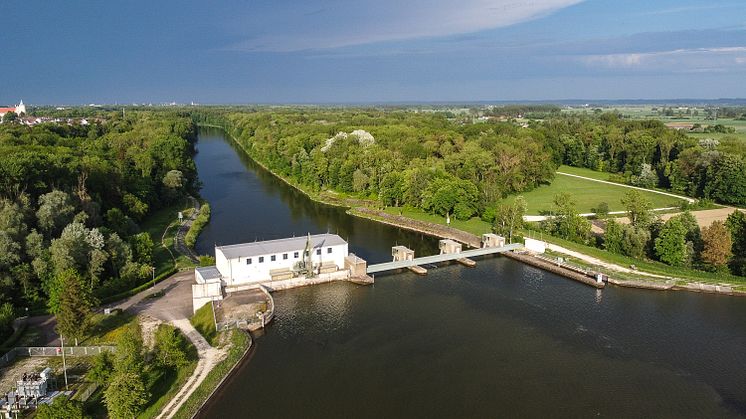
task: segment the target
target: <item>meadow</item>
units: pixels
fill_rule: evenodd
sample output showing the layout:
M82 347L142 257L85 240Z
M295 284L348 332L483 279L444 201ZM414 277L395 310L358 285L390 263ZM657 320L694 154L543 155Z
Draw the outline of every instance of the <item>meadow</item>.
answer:
M595 212L594 210L600 203L604 202L608 204L610 211L620 211L624 210L621 200L630 189L623 186L612 185L558 174L551 184L541 186L529 192L521 194L525 199L528 205L527 215L539 215L551 211L553 207L553 200L556 195L564 192L570 194L575 202L578 212L583 213ZM641 193L652 203L654 208L662 208L679 206L682 200L650 191ZM559 170L564 172L601 180L608 180L609 174L585 169L562 166ZM505 199L504 202L510 202L515 199L515 195Z

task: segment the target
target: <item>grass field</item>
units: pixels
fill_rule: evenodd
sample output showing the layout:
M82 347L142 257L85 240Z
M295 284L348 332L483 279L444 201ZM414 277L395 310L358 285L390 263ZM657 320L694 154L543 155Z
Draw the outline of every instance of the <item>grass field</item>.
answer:
M561 193L569 193L575 201L577 210L581 213L591 212L602 202L606 202L609 206L610 211L620 211L624 210L621 200L630 189L622 186L611 185L562 175L557 175L551 184L542 186L531 191L521 194L526 199L528 206L527 214L538 215L552 210L554 196ZM654 208L674 207L680 204L681 200L672 197L651 192L643 192L644 196L652 202ZM596 178L602 180L608 180L608 174L585 169L571 168L567 173ZM505 203L514 200L515 196L506 198ZM560 170L568 168L564 166Z
M387 207L384 211L393 215L401 215L416 220L429 222L442 225L447 225L445 217L429 214L419 209L408 207ZM474 234L478 236L482 234L491 232L491 224L476 217L466 221L457 220L452 218L450 226L454 228Z

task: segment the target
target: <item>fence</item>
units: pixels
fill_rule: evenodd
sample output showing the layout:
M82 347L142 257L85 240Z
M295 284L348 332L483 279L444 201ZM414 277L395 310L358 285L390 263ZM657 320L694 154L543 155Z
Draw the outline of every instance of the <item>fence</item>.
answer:
M45 346L43 347L15 347L0 357L0 366L6 365L13 361L17 356L26 356L33 357L37 356L44 357L51 357L62 356L63 350L60 346ZM105 351L115 352L117 347L111 346L72 346L63 348L65 356L92 356Z

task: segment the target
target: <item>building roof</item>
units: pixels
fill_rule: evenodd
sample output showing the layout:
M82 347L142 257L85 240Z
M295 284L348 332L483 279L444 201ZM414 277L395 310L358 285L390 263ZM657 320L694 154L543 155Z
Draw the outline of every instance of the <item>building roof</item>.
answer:
M2 113L15 112L16 108L14 107L0 107L0 113Z
M226 258L231 259L242 257L248 257L262 255L276 254L286 252L304 250L308 237L304 236L289 238L249 243L220 246L216 247L216 251L221 251ZM319 234L310 236L311 244L312 248L317 248L347 244L348 243L339 236L334 234Z
M199 267L195 270L200 273L200 274L204 280L217 279L221 279L221 274L219 270L214 266L207 267Z

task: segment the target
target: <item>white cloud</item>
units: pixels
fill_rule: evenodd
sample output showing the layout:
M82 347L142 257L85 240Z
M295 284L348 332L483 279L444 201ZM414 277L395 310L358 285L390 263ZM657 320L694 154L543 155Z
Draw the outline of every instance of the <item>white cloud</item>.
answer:
M746 45L736 47L724 47L681 49L665 51L638 53L599 54L579 56L573 58L590 67L621 68L646 70L667 69L682 72L703 72L746 64Z
M376 2L350 0L336 3L323 10L318 10L317 5L298 3L297 18L285 16L249 16L245 26L255 33L249 39L229 47L233 50L287 52L314 49L324 49L417 38L439 37L467 33L508 26L542 17L561 9L580 3L585 0L464 0L460 1L444 0L380 0ZM280 25L265 24L267 21L284 23Z

